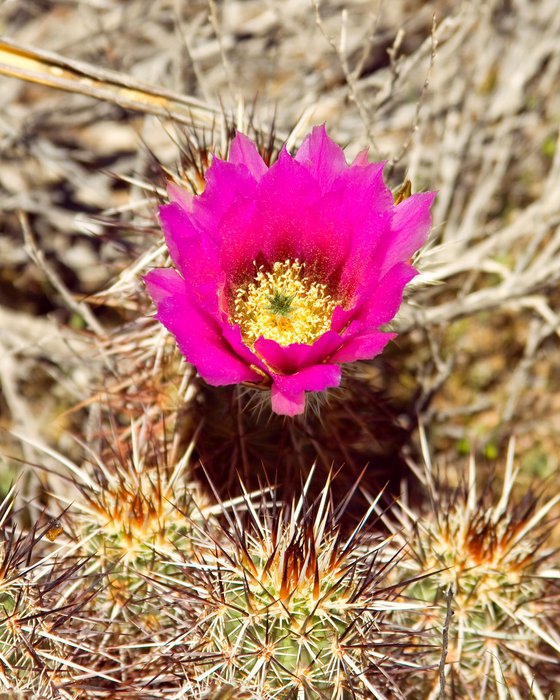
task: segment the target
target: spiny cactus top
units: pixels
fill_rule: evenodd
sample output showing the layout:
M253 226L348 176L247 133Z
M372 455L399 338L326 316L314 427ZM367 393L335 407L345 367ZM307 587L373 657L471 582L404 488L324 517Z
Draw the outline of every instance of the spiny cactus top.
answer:
M227 162L215 157L207 172L204 192L196 196L171 184L171 203L160 208L160 218L175 269L153 269L145 278L149 292L157 306L157 317L175 337L182 352L209 384L222 385L246 382L271 388L272 409L278 414L295 415L304 412L306 391L320 391L340 385L342 363L371 358L379 353L394 335L379 329L396 315L405 286L417 272L408 259L425 242L430 226L430 207L435 193L416 194L396 205L382 175L383 163L369 163L364 151L348 166L342 149L334 143L323 126L314 128L293 157L284 146L277 160L268 168L253 142L239 132L232 142Z

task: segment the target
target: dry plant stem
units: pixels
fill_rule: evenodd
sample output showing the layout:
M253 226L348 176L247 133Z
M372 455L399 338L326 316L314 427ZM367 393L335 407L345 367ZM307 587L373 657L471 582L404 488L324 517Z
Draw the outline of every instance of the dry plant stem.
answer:
M230 89L235 89L236 83L234 76L235 75L227 56L224 40L224 36L223 29L220 25L216 4L214 0L207 0L209 11L209 18L219 43L221 60L227 79L228 85ZM234 100L236 103L238 100Z
M0 336L0 386L4 399L8 406L12 418L13 426L19 429L25 429L26 433L35 437L40 433L37 424L30 415L25 402L17 390L17 381L19 378L18 365L15 361L13 352L2 342L1 333ZM24 455L27 461L33 461L34 455L32 450L28 445L24 445L23 448Z
M369 53L376 40L376 34L381 20L383 5L383 0L378 0L377 5L373 14L371 22L371 27L368 32L367 37L362 50L361 55L353 71L352 76L355 80L359 79L366 63Z
M538 358L538 351L544 340L554 333L558 334L560 330L560 324L556 318L553 324L549 323L538 318L532 319L523 356L519 362L512 375L508 392L507 401L503 409L501 419L504 422L509 422L514 417L516 406L523 391L528 382L530 372Z
M340 40L338 44L333 37L328 34L322 22L320 11L321 4L320 0L313 0L315 12L315 18L317 26L332 48L337 56L344 75L352 98L360 114L361 119L367 134L369 143L373 150L372 156L377 157L381 157L381 152L377 144L373 130L372 121L368 113L362 98L359 93L358 83L355 77L355 71L350 70L346 53L345 31L346 25L347 11L343 10L341 18L341 29Z
M213 116L217 114L218 110L198 100L152 86L132 79L129 75L108 70L80 61L71 60L52 52L25 46L11 40L3 39L0 43L0 74L76 93L87 95L96 99L111 102L125 108L172 119L177 122L189 125L198 124L204 126L211 125Z
M70 310L76 313L83 318L92 331L99 336L105 335L105 331L88 306L83 302L76 301L60 277L51 265L47 261L42 251L38 248L31 229L27 215L24 211L19 211L18 216L23 233L26 250L30 257L35 263L44 273L53 286L60 294L64 302Z
M184 22L180 16L181 4L181 0L174 0L175 14L175 18L182 41L184 50L190 62L197 84L203 95L206 103L211 104L210 96L206 86L203 73L193 55L189 33L192 34L196 31L197 25L203 22L202 18L195 23L193 22L189 24L188 33Z
M410 131L401 148L397 155L392 156L388 164L388 176L392 173L395 167L402 159L408 150L412 142L414 135L417 130L420 119L422 106L424 102L425 96L429 86L430 76L436 59L437 43L436 31L437 27L435 13L432 22L431 35L430 33L431 47L429 64L419 99L416 104L414 117ZM391 55L391 62L393 62L393 55Z
M90 344L63 329L58 328L45 319L33 317L20 312L18 313L0 307L0 387L3 398L7 404L11 418L10 428L14 431L20 431L33 441L41 439L41 414L29 408L28 399L21 393L21 383L27 380L31 369L47 357L57 367L64 367L65 374L79 370L83 365L84 355L92 353ZM26 462L30 464L37 462L37 451L33 444L24 440L20 443L23 456ZM85 387L77 385L71 388L72 394L83 393ZM3 449L4 453L15 454L14 447L9 440L10 446ZM43 486L47 484L46 475L39 475L39 480ZM38 485L37 480L32 480L31 493ZM25 472L30 473L30 469L25 466ZM27 483L22 491L28 491Z
M441 324L488 309L517 302L522 303L544 288L549 290L560 278L560 236L556 230L560 221L558 206L560 199L560 149L556 148L556 155L543 188L543 197L523 211L514 222L497 233L467 247L467 242L474 232L464 238L458 237L452 248L458 253L454 261L438 267L438 279L448 279L461 272L481 269L481 261L487 261L487 269L500 274L502 281L497 287L485 288L468 293L460 299L431 307L417 314L414 325L423 322ZM495 265L489 266L489 256L501 250L508 250L518 241L524 240L529 230L533 230L537 240L548 240L538 253L534 252L530 257L527 253L533 252L530 245L513 270ZM401 330L412 327L408 322ZM443 245L438 255L440 259L444 249ZM542 298L546 307L546 298Z
M19 312L0 306L0 338L9 350L20 357L36 361L46 354L55 363L69 368L81 365L85 353L91 349L91 345L83 339L63 328L59 328L47 319Z

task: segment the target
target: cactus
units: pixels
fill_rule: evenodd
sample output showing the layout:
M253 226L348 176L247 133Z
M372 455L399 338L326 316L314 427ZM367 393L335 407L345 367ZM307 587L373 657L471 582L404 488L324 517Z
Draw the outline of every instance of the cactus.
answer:
M59 611L56 604L61 591L80 565L68 566L54 556L59 550L48 552L42 542L54 539L59 529L57 524L51 521L38 523L27 533L19 532L16 525L10 522L17 491L12 487L0 505L0 529L2 533L0 544L0 690L10 691L7 696L55 698L59 697L57 687L59 678L60 658L64 644L55 631Z
M542 503L530 492L517 502L511 497L516 476L512 442L507 458L502 492L498 498L492 496L490 480L479 496L475 461L471 458L465 488L451 492L434 479L428 457L425 475L433 510L422 515L402 510L401 519L413 530L413 537L407 534L413 555L402 562L403 576L432 572L408 588L408 594L426 603L426 614L420 627L433 630L431 662L435 672L424 676L421 686L430 700L440 697L442 690L441 670L452 698L475 697L484 700L501 700L531 697L544 700L552 689L547 682L547 664L560 654L560 635L552 619L558 612L557 596L554 592L554 581L560 573L550 568L549 559L554 552L546 545L550 527L546 516L560 499L556 497Z
M333 509L327 484L318 501L311 505L306 503L305 495L288 507L263 503L258 509L247 499L245 519L236 508L214 549L199 552L197 562L184 563L191 568L190 582L182 586L170 578L166 582L175 595L174 605L183 608L190 623L168 646L168 652L195 668L196 682L230 685L257 698L330 698L339 700L356 697L385 698L384 690L390 689L396 698L401 696L391 677L391 669L415 665L400 648L407 631L391 623L390 612L415 607L399 598L399 587L387 586L385 578L394 561L388 562L381 557L385 541L366 534L366 522L374 506L346 539L340 531L339 520L343 508Z
M66 531L74 536L80 553L89 557L87 573L105 576L105 593L93 601L99 607L103 598L105 602L102 606L110 619L126 620L136 627L142 624L147 631L159 628L158 605L150 594L149 574L155 569L165 570L167 561L179 538L186 557L193 549L192 538L197 528L210 517L212 509L199 486L190 477L190 449L177 458L171 450L161 449L160 442L150 438L151 420L147 416L144 421L132 423L128 434L124 435L114 430L104 438L99 452L90 451L91 465L79 467L64 459L77 495L57 499L69 508L61 518Z

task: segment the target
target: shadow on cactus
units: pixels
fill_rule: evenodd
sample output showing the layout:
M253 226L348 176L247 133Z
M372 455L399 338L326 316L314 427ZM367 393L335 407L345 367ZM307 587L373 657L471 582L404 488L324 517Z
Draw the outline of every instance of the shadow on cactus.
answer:
M194 674L193 681L213 687L230 685L257 698L401 698L395 679L398 673L418 667L418 648L411 644L406 629L390 621L394 611L413 610L418 606L400 597L405 583L390 586L385 579L399 557L384 557L385 539L372 536L368 521L374 505L349 537L342 536L339 523L349 499L334 508L330 495L330 483L326 484L319 499L309 504L305 494L290 506L264 502L256 509L249 500L225 515L228 524L213 546L197 552L197 561L183 562L190 570L187 584L174 577L160 577L167 594L175 598L176 616L190 621L176 632L176 639L165 648L165 654L175 655L184 672Z
M445 662L442 669L448 698L475 697L479 700L501 700L530 697L545 700L553 689L552 670L560 671L560 632L557 625L560 571L551 568L555 551L547 542L553 525L547 517L559 500L560 495L542 503L534 493L527 493L517 502L512 495L518 470L514 469L513 441L508 452L501 495L492 495L492 477L487 481L481 493L477 492L476 464L471 458L465 487L451 491L435 478L424 438L425 467L423 477L433 508L422 514L401 507L399 528L404 526L413 556L403 560L401 569L410 577L429 570L437 572L418 581L407 590L410 595L429 604L424 619L408 620L420 629L432 629L436 637L431 658L434 672L415 679L413 687L421 687L428 700L439 699L443 684L438 669L443 655ZM442 642L447 636L447 650Z
M344 389L334 390L318 414L308 413L305 420L283 418L270 413L268 408L259 413L252 404L253 398L240 387L228 388L199 387L195 399L187 409L193 424L197 417L200 422L194 454L217 487L222 498L237 496L240 492L239 474L248 488L257 489L261 483L274 482L280 499L287 501L298 495L312 463L316 464L308 494L314 497L321 491L329 472L334 469L338 475L332 486L334 500L342 500L350 491L354 494L344 514L342 525L347 532L353 528L369 507L359 489L353 489L358 478L374 492L383 488L389 493L398 491L402 477L409 474L403 454L412 437L407 412L413 409L412 397L407 405L404 400L397 402L383 389L382 380L372 377L375 369L358 363L344 377Z

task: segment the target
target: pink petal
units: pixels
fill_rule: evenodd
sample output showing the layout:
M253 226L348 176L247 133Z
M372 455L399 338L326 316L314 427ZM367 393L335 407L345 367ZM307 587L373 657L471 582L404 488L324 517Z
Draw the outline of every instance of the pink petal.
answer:
M176 201L167 205L160 207L159 212L159 218L165 237L167 246L171 257L176 266L182 271L182 262L186 257L190 239L191 240L199 238L200 232L193 224L189 215Z
M184 281L178 273L172 268L164 268L160 269L155 269L147 273L143 278L149 294L156 305L165 299L182 293L184 289Z
M268 258L274 260L283 260L283 250L288 254L297 254L304 238L314 220L309 217L320 200L321 194L317 183L307 170L293 158L284 147L279 155L278 160L273 164L260 184L258 195L259 200L260 222L264 229L263 251Z
M369 153L369 149L367 148L359 152L352 163L352 166L364 167L368 165L369 163L368 157Z
M274 412L279 415L283 415L292 417L296 415L300 415L304 413L305 405L305 392L300 392L296 397L286 396L281 393L274 383L271 388L271 407Z
M187 361L194 365L199 373L209 384L217 386L247 381L258 382L262 381L262 375L253 370L250 366L233 352L222 335L220 327L212 317L194 306L185 286L180 284L181 277L171 275L169 270L155 270L146 275L145 280L150 293L155 292L153 297L157 307L156 317L174 336L182 353Z
M216 243L203 232L196 228L190 215L175 202L160 208L160 220L170 254L174 263L181 273L187 286L208 308L217 312L218 306L217 290L224 284L224 274L217 263L218 257L218 249Z
M328 388L334 387L340 385L341 373L341 369L339 365L331 364L323 364L306 368L299 372L291 375L273 375L274 383L280 391L286 395L294 396L302 391L322 391Z
M267 364L283 374L291 374L316 364L328 361L331 355L345 342L337 332L329 331L322 335L311 345L294 343L288 346L281 346L276 341L260 337L255 344L255 350L265 360Z
M311 204L307 217L309 228L299 245L302 259L315 264L316 270L332 290L336 290L339 286L340 272L351 248L353 232L351 216L347 217L339 216L339 208L329 193L326 193L321 200Z
M354 335L358 332L368 331L387 323L393 319L401 305L404 286L418 273L410 264L401 263L396 265L377 283L371 285L369 292L361 301L356 310L352 321L348 327L345 334Z
M383 272L397 262L408 260L425 242L428 236L431 225L430 208L436 195L435 191L415 194L405 200L394 209L391 238L387 246L387 252L382 268Z
M340 172L348 167L343 150L333 141L328 136L324 124L314 127L310 135L306 137L295 156L295 160L302 164L317 180L325 191L333 181Z
M385 333L377 330L370 333L359 336L355 336L344 343L343 347L330 358L332 362L342 363L351 362L358 360L368 360L373 358L381 352L390 340L397 336L395 333Z
M194 195L184 188L179 186L172 182L167 182L167 191L171 202L175 202L183 209L188 212L192 210Z
M257 186L256 179L244 164L229 163L214 156L211 166L206 173L206 183L204 191L200 196L194 198L193 207L194 218L198 227L204 229L209 235L217 236L217 227L223 216L232 206L240 201L254 199Z
M248 137L241 133L237 132L230 146L229 158L228 159L230 163L240 164L245 165L252 175L258 180L266 173L268 169L256 146Z
M272 408L276 413L293 416L303 412L305 405L305 391L323 391L328 388L339 386L341 377L341 368L337 365L323 364L307 368L298 373L286 376L274 375L271 392Z
M364 278L370 279L372 274L377 274L376 266L371 263L377 249L381 248L391 228L391 221L393 214L393 196L383 179L383 163L373 163L363 167L352 167L337 178L329 195L329 201L324 213L330 215L337 228L347 231L348 249L341 263L340 280L340 287L351 295L362 286Z
M355 306L348 309L344 309L338 305L334 310L331 322L331 330L339 334L343 332L345 328L350 322L355 311Z
M264 374L269 376L270 372L267 366L258 355L251 350L243 341L240 329L238 325L233 326L227 322L221 322L222 334L236 354L244 360L248 364L259 368Z
M383 170L386 162L374 162L361 166L352 166L338 175L333 186L332 193L344 196L344 202L340 202L342 212L346 205L353 202L360 212L358 219L365 213L369 215L376 212L393 211L393 196L391 191L385 183L383 177Z
M320 199L319 187L312 176L283 149L278 159L259 182L254 201L247 201L243 207L238 202L236 207L224 221L221 229L223 264L228 269L232 269L231 260L241 260L240 250L246 245L249 255L245 259L254 260L259 252L270 263L280 260L302 258L309 247L308 235L313 231L315 210Z
M262 254L262 235L258 221L259 209L257 202L253 199L240 201L228 212L223 217L218 227L219 237L222 242L219 254L219 263L233 284L247 276L254 276L256 270L253 264Z
M378 212L367 215L361 230L356 229L352 239L352 246L344 260L340 274L339 289L346 294L346 306L353 304L355 298L362 295L364 288L379 280L380 268L376 261L376 253L383 244L383 240L390 230L390 214L386 212Z

